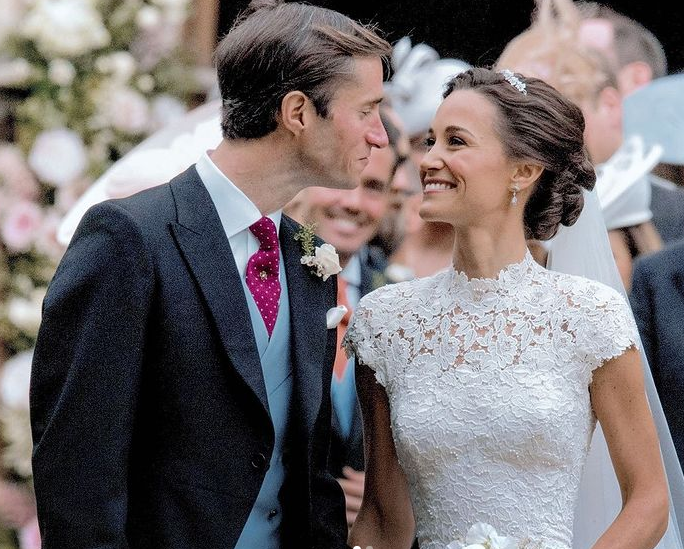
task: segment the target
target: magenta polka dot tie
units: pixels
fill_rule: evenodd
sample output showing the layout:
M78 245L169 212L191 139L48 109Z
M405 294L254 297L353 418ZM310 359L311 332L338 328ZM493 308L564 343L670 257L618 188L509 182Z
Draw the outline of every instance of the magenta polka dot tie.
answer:
M269 337L272 333L277 319L281 289L279 278L279 243L275 224L269 217L262 217L261 219L249 227L251 231L261 244L259 250L252 255L247 263L246 276L246 283L252 294L265 324Z

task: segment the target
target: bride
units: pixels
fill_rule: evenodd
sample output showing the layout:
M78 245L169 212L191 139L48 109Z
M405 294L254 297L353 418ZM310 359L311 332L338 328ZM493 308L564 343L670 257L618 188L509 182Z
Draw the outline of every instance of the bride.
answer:
M524 548L569 549L573 544L573 520L583 471L597 418L601 425L624 502L621 511L593 547L652 548L660 541L668 525L668 491L657 434L646 397L636 327L623 295L601 283L544 269L531 258L525 239L550 239L562 225L573 225L583 208L583 189L592 189L596 177L583 145L584 120L578 108L541 80L478 68L452 78L433 123L421 171L425 195L421 213L425 219L450 223L457 233L453 269L435 276L387 286L368 295L358 304L344 341L348 351L358 357L357 382L364 423L366 459L366 486L362 508L350 535L350 545L397 549L408 548L417 534L421 549L442 549L452 542L463 542L472 524L486 523Z

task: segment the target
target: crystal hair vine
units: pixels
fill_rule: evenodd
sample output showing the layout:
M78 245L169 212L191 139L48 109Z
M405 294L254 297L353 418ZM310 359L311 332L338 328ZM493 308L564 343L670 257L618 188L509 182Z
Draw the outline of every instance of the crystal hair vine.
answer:
M527 95L526 84L514 74L511 70L507 69L500 70L500 72L506 81L520 92L525 95Z

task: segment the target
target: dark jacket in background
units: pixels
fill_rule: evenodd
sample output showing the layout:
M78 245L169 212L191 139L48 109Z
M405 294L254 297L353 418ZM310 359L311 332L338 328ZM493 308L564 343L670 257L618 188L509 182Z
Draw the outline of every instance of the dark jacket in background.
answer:
M684 188L678 186L668 180L653 174L649 174L649 179L651 183L651 210L653 214L653 222L664 243L669 243L680 239L684 239Z
M646 354L680 462L684 469L684 240L680 240L651 255L637 259L634 267L632 288L630 300L635 315Z

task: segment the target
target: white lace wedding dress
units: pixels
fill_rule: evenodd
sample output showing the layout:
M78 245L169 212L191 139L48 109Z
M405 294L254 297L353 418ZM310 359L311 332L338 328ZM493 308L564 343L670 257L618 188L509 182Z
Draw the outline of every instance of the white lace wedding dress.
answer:
M612 357L618 356L638 341L637 330L625 299L610 287L580 277L549 271L539 266L528 252L522 262L506 267L496 279L471 279L452 269L434 276L386 286L364 297L356 309L343 344L374 372L379 383L385 387L391 408L391 426L399 460L408 479L421 549L443 549L452 540L462 540L469 527L477 522L488 522L502 535L514 537L530 548L567 549L572 547L573 518L582 472L596 420L591 407L589 388L593 370Z

